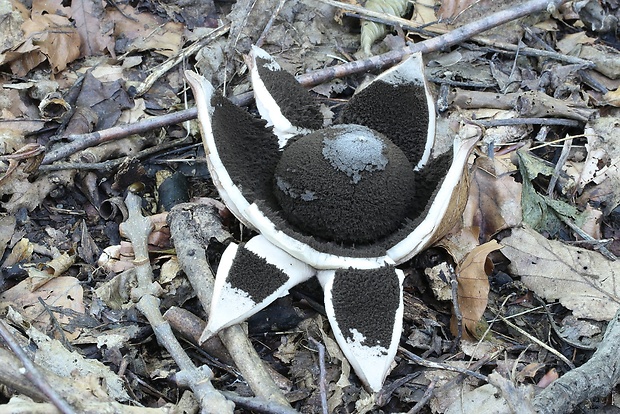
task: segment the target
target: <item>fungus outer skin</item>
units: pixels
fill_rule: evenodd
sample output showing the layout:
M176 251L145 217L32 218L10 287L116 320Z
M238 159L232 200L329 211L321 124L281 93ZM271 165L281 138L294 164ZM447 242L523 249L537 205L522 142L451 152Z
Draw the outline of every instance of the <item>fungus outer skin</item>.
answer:
M404 273L385 262L382 268L369 270L351 269L318 271L317 276L325 292L325 306L327 315L335 337L343 352L362 381L376 392L380 391L396 354L402 329L403 310L402 295L402 284L404 280ZM376 299L385 292L381 287L380 291L364 290L381 283L383 280L394 290L387 295L388 303L381 303ZM343 275L343 271L350 277L342 283L337 281ZM362 281L362 286L356 287L350 284ZM373 329L379 329L380 335L375 335ZM391 331L385 328L382 324L390 325ZM352 292L342 291L353 288ZM353 296L360 293L360 297Z
M412 166L400 149L384 137L365 127L357 125L338 125L314 132L297 140L286 147L276 168L274 191L286 221L307 234L327 240L352 244L367 244L390 234L402 225L415 195L415 174Z
M363 338L362 345L369 347L379 346L387 349L391 343L394 323L394 316L400 304L399 290L400 282L392 266L385 266L380 268L368 270L346 269L336 270L335 279L332 286L332 298L335 315L344 337L348 341L353 341L356 331L358 338Z
M479 138L462 139L458 137L454 139L453 147L454 157L449 164L449 168L444 178L441 183L434 192L428 205L421 216L422 220L407 237L406 237L387 251L388 256L397 263L402 263L410 259L418 253L430 243L435 235L435 231L438 224L444 217L446 213L455 188L459 185L471 151L473 147L477 142Z
M242 212L250 205L230 178L220 159L213 134L212 121L212 117L214 110L212 103L212 98L215 92L213 86L203 77L191 71L185 71L186 77L192 88L195 98L199 116L198 115L203 140L203 144L207 158L207 164L213 182L219 193L221 198L234 215L248 227L255 228Z
M230 244L223 254L217 271L209 317L206 331L212 334L224 328L240 322L264 308L278 298L287 295L290 288L314 276L316 272L312 267L288 254L283 250L272 244L264 237L259 235L251 239L246 243L238 246L234 243Z

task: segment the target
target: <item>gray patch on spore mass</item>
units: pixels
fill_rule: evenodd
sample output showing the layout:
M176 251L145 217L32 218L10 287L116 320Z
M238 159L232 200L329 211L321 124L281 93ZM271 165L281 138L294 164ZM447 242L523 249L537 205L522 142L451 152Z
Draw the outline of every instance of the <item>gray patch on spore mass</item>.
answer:
M337 129L341 129L345 132L332 138L327 138L323 140L323 148L322 153L326 160L328 160L333 167L345 173L351 178L353 183L357 184L361 180L363 171L369 171L384 170L388 162L388 160L384 153L385 145L374 133L370 133L368 129L360 126L350 125L339 125L332 128Z
M287 145L276 168L273 189L282 211L282 215L288 223L308 234L322 239L355 244L365 244L386 236L400 227L406 216L415 194L415 174L411 165L404 153L388 140L365 127L354 125L341 125L313 132ZM364 136L365 144L370 143L370 149L354 148L354 155L346 154L348 134L355 137ZM337 143L328 147L329 158L325 156L325 142ZM340 136L346 137L338 143Z

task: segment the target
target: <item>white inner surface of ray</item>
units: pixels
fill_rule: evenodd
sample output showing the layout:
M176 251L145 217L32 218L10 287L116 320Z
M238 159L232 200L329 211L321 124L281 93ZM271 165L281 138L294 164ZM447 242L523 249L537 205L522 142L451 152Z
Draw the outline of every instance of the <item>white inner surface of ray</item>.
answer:
M387 251L387 255L397 263L402 263L408 260L425 248L433 235L436 228L445 215L448 208L454 190L460 180L471 149L477 142L477 138L463 139L456 137L453 145L454 159L442 184L424 220L418 225L414 231L401 241Z
M215 89L205 78L191 71L185 71L186 77L191 86L195 96L196 105L198 109L198 117L201 127L208 167L214 184L218 190L219 194L226 205L237 218L245 225L253 229L255 228L247 217L243 213L249 203L242 194L240 190L233 182L225 167L221 161L217 148L213 134L212 123L212 117L214 110L211 104L211 100Z
M253 66L251 72L251 79L257 107L262 118L267 122L267 126L273 126L273 132L278 138L279 147L283 148L291 137L301 134L309 134L311 130L294 126L283 114L279 106L261 79L257 68L258 64L256 60L257 57L269 61L262 66L271 71L280 70L279 64L265 51L253 45L252 50L252 56Z
M246 243L245 248L260 257L268 263L275 266L283 272L289 277L289 281L286 285L287 289L281 296L285 295L291 287L308 279L315 275L316 270L304 262L295 258L280 248L271 243L266 237L259 235L254 237Z
M222 255L217 272L213 290L212 301L210 307L208 323L201 337L202 342L223 328L241 322L246 316L249 309L253 309L256 305L246 292L232 287L226 279L238 250L238 245L234 243L230 243Z
M265 237L258 235L251 239L242 247L253 253L265 261L265 265L270 264L275 266L288 276L288 280L265 298L259 302L255 302L248 293L231 285L227 280L228 275L240 247L232 242L227 248L221 258L215 281L208 323L201 337L201 341L205 340L223 328L239 323L263 309L275 300L288 294L290 288L314 276L315 269L289 255L284 251L269 242ZM249 273L246 277L253 277Z
M383 266L386 260L386 256L376 257L348 257L319 252L306 244L289 236L276 228L273 222L262 213L257 205L253 203L243 212L263 236L264 236L272 243L296 258L308 264L316 269L335 269L353 267L359 269L368 269L377 268Z
M375 392L380 391L384 381L389 372L398 348L404 310L402 299L403 292L402 285L404 278L404 273L398 269L394 269L399 279L400 291L400 303L396 312L391 342L388 348L377 346L370 347L363 345L365 337L355 329L350 329L353 338L345 338L335 316L331 294L335 274L335 270L318 271L317 277L325 292L325 309L336 340L359 378Z

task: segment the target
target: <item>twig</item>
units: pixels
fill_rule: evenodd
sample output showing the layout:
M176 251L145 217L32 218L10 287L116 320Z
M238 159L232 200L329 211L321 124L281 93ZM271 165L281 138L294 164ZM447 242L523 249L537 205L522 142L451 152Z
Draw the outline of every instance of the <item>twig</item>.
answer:
M152 117L135 123L117 126L100 131L85 134L69 135L61 138L72 142L58 147L48 152L45 157L42 163L44 165L49 164L73 154L78 151L107 142L117 140L135 134L139 134L151 130L179 123L197 118L197 108L192 108L187 110L177 112L161 116Z
M608 395L620 381L620 310L608 324L603 340L588 362L565 374L539 393L534 400L534 406L539 414L556 414L572 412L574 407L583 401L601 396Z
M23 374L30 381L44 394L48 397L50 401L58 410L64 414L78 414L73 409L50 385L28 357L6 326L4 320L0 320L0 335L10 348L20 360L24 368Z
M283 7L287 0L280 0L278 5L272 13L270 18L256 42L256 46L261 47L267 34L273 25L276 19Z
M226 391L221 391L224 396L231 401L235 402L235 404L253 411L272 414L299 414L298 411L286 406L283 406L272 401L268 401L258 397L244 397L232 392Z
M317 347L319 362L319 386L321 398L321 402L322 410L323 414L328 414L327 392L326 389L326 380L325 357L325 346L312 337L308 337L309 341Z
M477 34L507 22L530 14L558 6L568 0L532 0L528 2L503 11L498 12L463 26L443 35L423 41L401 49L364 59L330 67L300 75L296 78L303 86L310 87L338 78L353 74L382 69L400 62L404 57L415 52L427 53L437 51L459 43ZM170 114L154 117L132 124L114 127L109 129L87 134L73 135L61 138L73 141L69 144L58 147L46 154L42 164L45 165L66 157L76 152L95 145L135 134L139 134L153 129L184 122L198 117L196 107ZM234 102L240 104L251 101L251 93L247 93L242 96L233 97Z
M334 66L317 71L306 73L297 78L299 82L306 86L319 84L329 80L367 71L381 69L396 64L408 55L417 52L427 53L440 50L457 44L489 29L530 14L555 8L568 0L530 0L530 1L490 15L471 23L462 26L448 33L399 49L365 59Z
M129 217L122 225L121 231L131 240L134 251L138 286L132 290L131 296L137 303L136 307L148 320L151 325L159 343L165 347L180 369L176 377L178 382L191 388L200 403L202 413L232 413L234 409L234 404L226 399L215 389L210 381L214 373L206 366L196 367L174 335L170 326L163 318L159 308L160 302L157 296L161 293L161 288L158 284L153 282L152 271L149 260L147 242L147 238L153 228L151 222L141 214L141 197L129 191L126 200Z
M155 82L171 69L185 59L197 52L209 42L220 36L226 34L230 28L230 24L226 24L215 29L205 35L201 38L182 50L174 56L169 58L165 61L153 69L151 74L136 88L136 96L141 96L149 90Z
M582 122L573 119L555 118L512 118L508 119L480 120L471 120L471 123L485 127L509 126L514 125L559 125L573 127L577 127L583 124Z
M182 240L182 243L175 243L179 262L184 271L205 311L209 311L213 287L214 276L206 258L206 252L212 239L223 243L231 238L230 234L223 230L221 221L215 208L207 205L191 204L182 204L174 207L170 213L168 219L173 240ZM241 326L235 325L220 332L219 336L229 352L237 367L252 390L258 397L283 406L288 406L288 402L279 388L263 366L263 362L257 354Z
M571 64L583 65L584 68L591 68L596 65L591 61L553 51L543 50L530 47L522 47L515 45L495 41L482 37L476 37L471 40L484 45L483 47L465 44L464 47L474 50L486 51L504 54L514 54L518 53L525 56L540 57L544 57Z
M112 412L120 414L145 414L154 413L163 414L171 412L167 406L158 408L136 407L121 404L101 395L95 396L92 391L86 387L76 386L76 378L60 376L44 368L34 364L47 383L54 384L56 391L72 404L81 413L105 413ZM26 377L27 369L22 368L23 364L17 357L5 348L0 347L0 383L4 384L16 391L16 393L25 395L36 401L46 401L46 395L32 385ZM31 405L28 410L19 412L52 412L51 410L43 411L37 411L38 408L47 409L47 405Z
M406 413L409 414L416 414L420 412L424 406L425 406L432 396L435 388L436 382L435 380L431 380L431 381L424 393L422 398Z
M587 241L593 244L593 247L610 260L614 261L618 260L617 256L607 249L605 245L605 241L597 240L584 231L580 228L571 220L563 217L562 221L566 224L582 238Z
M478 379L488 382L488 380L486 376L476 372L463 368L452 366L448 364L431 361L422 358L418 356L404 348L399 347L399 351L401 352L415 363L419 365L424 366L430 368L451 371L471 376Z
M119 157L121 158L111 159L106 161L89 163L79 162L55 162L49 165L43 165L39 167L39 171L55 171L69 169L73 169L89 171L99 171L108 172L113 170L125 161L125 157ZM144 149L131 156L139 159L143 159L161 151L171 148L176 148L188 142L188 137L185 137L170 141Z
M456 337L452 346L452 350L458 349L460 342L463 337L463 318L462 313L460 309L458 293L458 279L456 274L454 270L451 265L448 266L449 272L449 279L451 288L451 292L452 302L454 312L453 314L456 320L457 326L457 333Z
M526 337L530 340L548 351L554 355L566 364L573 370L576 366L562 354L560 352L546 344L537 338L533 336L521 328L509 321L505 317L498 315L500 319L510 327Z
M568 139L564 141L564 142L560 156L554 168L554 171L547 188L547 193L548 197L553 198L554 190L561 172L565 164L568 159L572 145L573 139Z

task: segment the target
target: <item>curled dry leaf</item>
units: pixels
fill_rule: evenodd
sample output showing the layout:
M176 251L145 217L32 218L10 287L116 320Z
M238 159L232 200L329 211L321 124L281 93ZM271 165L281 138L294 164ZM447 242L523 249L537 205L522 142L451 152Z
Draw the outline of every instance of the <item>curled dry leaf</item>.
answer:
M3 293L0 297L0 307L5 308L9 306L13 307L37 328L45 331L52 326L48 312L42 304L41 299L47 306L62 310L54 312L54 316L64 330L66 326L71 324L74 316L70 314L63 314L62 309L83 314L85 310L83 299L83 290L79 280L73 277L61 276L48 281L36 291L31 292L32 280L28 278ZM64 333L68 339L75 339L81 332L74 328L70 333L67 329Z
M620 275L620 263L607 260L600 253L569 245L556 241L548 240L530 228L514 228L510 237L502 239L503 253L511 262L510 271L514 274L521 277L521 281L531 290L550 301L557 300L567 308L572 310L576 317L604 321L611 320L620 306L620 291L618 287Z
M366 20L362 22L361 27L360 48L363 53L367 56L371 55L371 47L375 40L382 38L386 34L387 30L385 25ZM406 0L369 0L364 7L369 10L379 12L398 17L402 16L406 12L409 2Z
M499 231L519 225L522 220L522 213L519 201L521 197L522 185L516 182L511 174L514 167L509 159L509 155L490 158L482 155L476 159L471 173L471 182L467 205L463 215L463 227L479 227L481 241L489 240L491 236Z
M480 333L480 321L488 302L489 285L488 276L490 272L490 265L487 261L488 254L502 247L496 241L492 240L473 249L463 260L458 267L458 301L463 319L463 339L471 339L472 336L477 337ZM456 327L456 321L453 315L451 323L451 328Z

